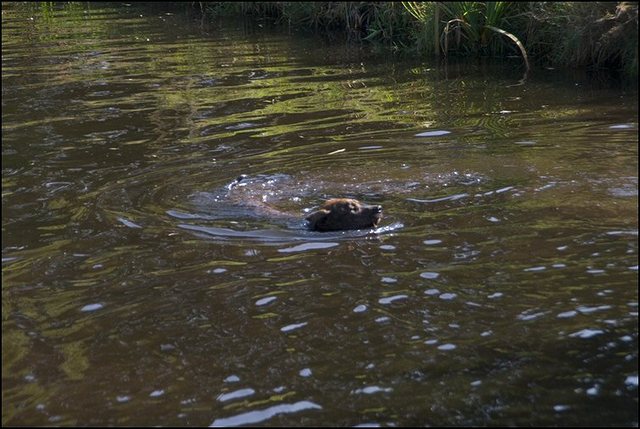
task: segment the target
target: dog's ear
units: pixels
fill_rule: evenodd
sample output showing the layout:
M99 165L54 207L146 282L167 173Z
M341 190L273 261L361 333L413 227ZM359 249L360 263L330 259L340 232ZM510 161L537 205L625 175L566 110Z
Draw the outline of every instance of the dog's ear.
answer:
M308 225L311 230L322 230L324 225L326 221L327 215L331 212L325 209L320 209L310 214L306 219L308 221Z

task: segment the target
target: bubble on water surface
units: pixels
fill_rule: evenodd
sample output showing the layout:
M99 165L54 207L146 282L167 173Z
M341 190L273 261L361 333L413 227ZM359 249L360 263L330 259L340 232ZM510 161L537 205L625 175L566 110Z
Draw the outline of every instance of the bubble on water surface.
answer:
M427 239L429 240L425 240L422 242L426 245L434 245L442 243L442 240L434 239Z
M242 398L253 395L255 392L255 390L251 388L244 388L232 392L221 394L216 398L219 402L224 402L235 399Z
M141 228L143 227L133 222L121 217L118 217L117 220L119 221L127 227L137 229L137 228Z
M599 394L600 393L600 389L598 385L596 385L586 390L586 393L591 396L595 396Z
M236 375L230 375L224 379L224 382L228 383L232 383L239 382L240 380L240 378Z
M407 201L415 202L420 203L435 203L447 201L454 201L468 197L470 195L467 193L459 193L461 194L456 194L439 198L431 199L423 199L411 198L407 198Z
M379 299L379 303L384 305L389 304L395 301L405 299L409 296L402 294L399 295L396 295Z
M98 310L103 308L104 306L103 304L99 303L93 303L95 304L90 304L86 305L80 309L80 311L85 312L90 312Z
M331 248L332 247L338 246L339 243L333 242L322 243L314 242L305 243L291 247L280 249L278 249L278 252L284 253L299 252L311 250Z
M305 326L309 322L301 322L303 323L293 324L287 325L281 328L281 332L289 332L300 328Z
M271 418L279 414L293 413L305 410L316 409L322 409L321 405L308 401L300 401L295 403L289 404L286 403L272 406L265 409L251 411L242 413L229 417L216 419L211 423L210 427L220 427L246 425L262 422Z
M638 230L636 229L634 230L626 230L610 231L606 232L607 235L614 236L622 236L627 235L634 236L638 236Z
M230 130L241 130L251 128L258 126L258 124L247 122L242 122L244 123L240 123L233 125L232 125L225 127L225 129Z
M638 375L629 375L631 376L627 376L624 383L629 386L638 387Z
M421 274L420 272L420 277L426 279L434 279L438 278L440 274L436 272L422 272Z
M610 305L600 305L602 306L591 307L585 306L581 306L575 309L578 311L583 314L588 314L593 312L611 309L613 307Z
M632 129L636 128L636 124L628 123L626 124L617 124L609 126L609 129Z
M532 310L525 310L525 311L517 316L517 320L527 321L536 319L544 315L547 312L543 312L531 313Z
M299 371L299 375L303 377L310 377L312 374L312 370L309 368L305 368Z
M445 344L444 344L437 347L439 350L447 351L456 349L457 347L456 345L449 343Z
M584 329L569 335L569 337L574 337L586 339L599 335L604 333L604 331L596 329Z
M575 316L579 313L576 311L570 310L572 311L568 311L560 313L555 317L559 318L570 318Z
M371 394L385 392L390 392L394 389L390 388L384 388L377 386L368 386L363 388L356 389L351 393L360 394Z
M274 296L269 296L271 297L267 297L260 299L257 301L255 303L256 306L261 306L266 305L278 299Z
M433 131L429 131L421 133L414 135L417 137L430 137L441 136L446 135L451 133L451 131L443 130L435 130Z

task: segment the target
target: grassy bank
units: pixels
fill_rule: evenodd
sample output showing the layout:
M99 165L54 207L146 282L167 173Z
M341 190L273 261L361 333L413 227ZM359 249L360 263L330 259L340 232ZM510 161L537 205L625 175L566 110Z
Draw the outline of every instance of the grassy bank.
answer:
M381 45L410 55L431 56L473 55L502 56L519 55L526 67L528 62L544 66L607 68L619 70L628 75L637 76L638 62L638 2L193 2L193 6L212 16L226 16L233 15L266 18L293 29L310 29L322 34L342 34L350 39Z

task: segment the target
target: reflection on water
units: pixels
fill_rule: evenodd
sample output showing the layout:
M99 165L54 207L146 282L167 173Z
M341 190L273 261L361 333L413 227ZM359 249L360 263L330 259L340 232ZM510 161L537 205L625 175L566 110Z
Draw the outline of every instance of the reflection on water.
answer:
M637 425L638 118L636 89L555 71L534 71L523 84L518 67L477 64L426 64L372 56L359 48L325 45L317 40L222 22L203 30L177 14L125 5L42 4L31 6L3 4L3 158L3 424L12 425L516 425ZM384 219L375 230L320 233L305 230L303 215L331 197L348 197L384 206ZM277 218L252 209L254 201L286 214ZM243 186L226 186L243 173Z

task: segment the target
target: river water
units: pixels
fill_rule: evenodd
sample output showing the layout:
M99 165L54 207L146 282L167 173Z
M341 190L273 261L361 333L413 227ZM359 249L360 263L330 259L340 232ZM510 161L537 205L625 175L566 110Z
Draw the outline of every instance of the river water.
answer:
M533 70L525 80L517 59L507 64L436 64L369 53L365 49L225 20L204 26L176 12L88 2L54 5L2 4L2 425L382 425L638 425L638 90L609 78L543 69ZM375 230L322 233L305 230L303 216L330 197L349 197L384 206L384 218ZM290 213L292 222L271 217L262 205ZM241 174L247 175L237 186L228 186Z

